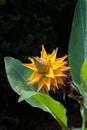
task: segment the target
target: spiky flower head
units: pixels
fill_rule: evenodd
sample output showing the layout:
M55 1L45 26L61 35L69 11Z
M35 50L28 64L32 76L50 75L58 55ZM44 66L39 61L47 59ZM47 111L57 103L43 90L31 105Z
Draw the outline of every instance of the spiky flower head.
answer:
M33 70L33 71L32 75L28 78L28 83L29 85L33 85L37 83L38 83L38 90L36 91L40 91L43 88L47 91L45 92L49 92L51 90L55 92L57 90L55 89L59 89L61 86L65 86L65 83L64 83L67 76L66 71L67 71L71 68L68 66L67 65L67 61L64 60L68 57L67 56L66 54L65 56L60 58L56 58L57 53L58 49L57 47L54 51L53 49L53 52L51 54L47 54L46 50L45 49L43 44L42 47L41 55L40 57L36 56L38 57L29 58L29 61L30 59L31 63L24 63L23 65L28 68Z

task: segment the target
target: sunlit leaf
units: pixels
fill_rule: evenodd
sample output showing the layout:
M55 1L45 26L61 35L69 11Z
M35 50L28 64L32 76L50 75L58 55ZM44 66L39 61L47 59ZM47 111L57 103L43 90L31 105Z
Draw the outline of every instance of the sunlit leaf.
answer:
M81 69L81 85L83 93L82 94L84 98L83 103L87 110L87 58L83 63Z
M66 111L62 104L60 102L56 101L48 95L46 94L34 92L27 91L23 91L19 99L19 101L26 100L27 98L27 102L31 103L30 102L31 98L32 97L42 104L43 106L44 104L44 108L45 107L47 112L48 112L57 120L60 125L64 127L65 130L67 128L67 124ZM32 106L32 103L31 104Z
M83 64L81 68L81 81L83 85L84 89L84 90L87 94L87 59L86 59Z

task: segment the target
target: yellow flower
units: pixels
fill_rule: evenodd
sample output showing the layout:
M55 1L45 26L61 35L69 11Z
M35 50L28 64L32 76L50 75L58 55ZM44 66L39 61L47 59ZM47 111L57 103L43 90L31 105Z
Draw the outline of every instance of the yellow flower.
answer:
M67 61L64 60L68 57L67 56L66 54L65 56L60 58L56 58L57 53L58 49L57 47L54 51L53 49L53 52L51 54L47 54L46 50L45 49L43 44L42 47L41 55L40 57L36 57L30 58L28 59L33 63L24 63L23 65L28 68L33 70L34 71L32 75L28 78L28 83L29 85L33 85L37 83L38 83L38 90L36 91L40 91L43 87L46 91L47 92L51 90L55 92L56 90L57 89L62 86L66 86L65 85L64 83L67 76L67 74L65 72L69 70L70 68L71 67L67 66Z

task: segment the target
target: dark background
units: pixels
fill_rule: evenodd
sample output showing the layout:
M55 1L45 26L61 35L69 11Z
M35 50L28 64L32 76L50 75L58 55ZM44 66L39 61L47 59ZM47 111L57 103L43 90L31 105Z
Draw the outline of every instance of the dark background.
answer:
M51 51L57 47L59 47L59 49L58 56L62 56L68 53L68 47L69 41L72 22L76 3L76 0L22 0L0 0L0 54L0 130L33 130L31 129L38 130L59 130L60 128L56 122L53 118L49 113L46 113L39 109L31 107L30 105L23 101L24 102L19 103L17 102L18 98L17 94L13 92L8 82L5 71L4 62L4 57L6 56L10 56L19 59L23 62L28 62L27 57L30 56L36 56L40 54L41 46L43 44L44 44L47 51L47 52L51 53ZM68 99L66 102L67 113L68 117L68 123L70 127L76 127L80 126L81 121L81 117L79 111L79 104L75 101Z

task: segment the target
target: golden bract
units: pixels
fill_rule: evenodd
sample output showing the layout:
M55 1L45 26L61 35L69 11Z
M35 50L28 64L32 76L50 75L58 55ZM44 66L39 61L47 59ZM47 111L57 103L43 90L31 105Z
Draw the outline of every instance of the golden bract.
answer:
M28 83L29 85L33 85L37 83L38 83L38 91L40 91L43 87L46 91L47 92L51 90L55 92L56 90L57 89L62 86L66 86L65 85L64 83L67 75L64 73L70 69L69 65L68 67L67 65L67 61L64 60L68 57L67 56L66 54L65 56L60 58L56 58L57 53L58 49L58 48L54 50L53 51L51 54L47 54L45 49L43 45L42 46L41 56L40 57L36 57L30 58L28 59L33 63L24 63L23 65L28 68L33 70L34 71L32 75L28 78Z

